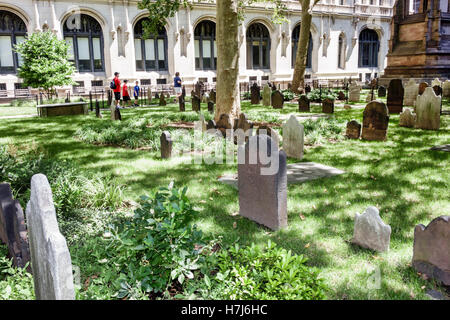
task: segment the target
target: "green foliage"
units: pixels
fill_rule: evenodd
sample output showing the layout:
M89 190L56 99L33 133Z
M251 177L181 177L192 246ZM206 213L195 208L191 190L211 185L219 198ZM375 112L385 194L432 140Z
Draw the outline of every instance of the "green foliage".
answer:
M305 143L311 145L323 144L329 140L338 141L344 139L343 133L345 129L345 121L339 120L333 118L327 119L321 118L316 120L308 119L303 122L302 123L304 127L305 137Z
M315 89L308 93L307 96L309 100L314 101L320 101L326 99L336 100L338 95L336 91L331 91L333 90L323 88L322 90L320 89Z
M60 40L51 31L34 33L28 36L27 40L15 46L15 50L22 56L23 63L19 69L18 76L23 79L25 86L29 86L33 88L39 88L50 92L54 87L59 86L70 85L74 83L71 77L75 71L73 64L69 60L69 46L64 40Z
M288 89L284 89L286 90L282 90L281 93L283 94L284 100L285 101L289 101L293 100L296 96L297 95L290 90Z

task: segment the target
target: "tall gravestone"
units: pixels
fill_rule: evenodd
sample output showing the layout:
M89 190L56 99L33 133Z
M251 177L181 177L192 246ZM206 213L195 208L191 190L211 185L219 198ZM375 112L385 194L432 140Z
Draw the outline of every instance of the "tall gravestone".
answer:
M251 104L256 105L260 104L260 88L255 81L251 87Z
M160 137L160 144L161 158L163 159L167 159L171 158L172 154L172 151L173 141L172 141L170 133L167 131L163 131Z
M271 106L271 99L272 91L270 87L266 84L263 88L262 95L263 101L263 105L266 106Z
M193 91L192 90L191 97L192 109L193 111L200 112L201 108L201 101L199 96Z
M299 111L302 112L310 112L310 101L307 97L306 95L301 95L298 101L299 107Z
M286 153L287 156L301 160L303 158L304 140L304 128L302 124L300 124L295 115L291 115L286 123L284 123L282 127L283 131L283 149Z
M414 106L415 104L416 99L419 92L419 87L413 79L410 79L408 83L405 85L404 94L404 99L403 104L407 106Z
M284 104L284 97L282 93L278 90L274 90L276 91L273 91L271 97L272 107L275 109L282 109Z
M348 96L349 102L359 102L360 100L360 95L361 87L354 83L350 85L349 90L349 98Z
M186 93L185 88L183 85L182 93L179 97L179 110L180 112L184 112L185 110L185 99Z
M210 101L208 101L207 108L209 113L213 114L214 112L214 102Z
M30 200L27 205L26 216L29 235L30 249L35 292L36 300L74 300L75 298L71 259L65 238L60 233L56 217L56 213L53 201L52 192L48 181L45 175L37 174L32 177L31 182L31 191Z
M167 105L166 98L164 93L161 93L159 100L159 106L165 106Z
M386 88L383 86L379 86L378 91L378 97L385 97L386 95Z
M377 101L373 101L366 105L363 114L363 119L362 138L366 140L373 140L382 141L386 140L389 121L389 112L385 104L381 102Z
M441 96L436 96L435 92L431 87L427 87L422 95L418 96L416 102L416 122L415 127L420 129L433 130L438 130L440 127L440 116L441 100Z
M388 109L390 114L397 113L401 113L402 111L403 106L404 90L401 79L394 79L390 81L388 89L387 100L387 107Z
M334 113L334 100L327 98L322 101L322 112L325 113Z
M420 224L415 227L414 234L414 241L412 265L418 272L423 273L447 286L450 286L450 216L441 216L431 221L427 227L421 224Z
M212 88L209 95L209 100L215 104L216 102L216 93Z
M287 179L286 156L285 151L279 151L277 147L269 136L265 135L257 135L250 138L245 146L241 146L238 155L238 179L240 215L265 226L273 230L276 230L287 226Z

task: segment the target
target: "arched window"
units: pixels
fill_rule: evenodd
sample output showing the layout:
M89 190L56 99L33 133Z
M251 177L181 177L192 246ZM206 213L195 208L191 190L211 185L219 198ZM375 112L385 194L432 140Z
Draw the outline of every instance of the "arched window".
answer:
M378 67L378 59L379 45L379 41L377 33L373 30L369 29L364 29L359 36L359 67Z
M247 42L247 69L270 69L270 37L268 29L264 25L260 23L253 23L248 29L246 34Z
M216 24L212 21L204 20L199 23L196 27L194 33L195 39L195 68L198 70L215 70L217 63L216 31Z
M345 36L342 34L340 34L338 44L338 68L343 69L345 69L345 59L346 47Z
M104 47L103 34L101 26L97 20L90 16L85 14L76 14L69 17L65 22L63 26L63 32L65 41L70 45L70 56L76 67L79 72L104 72Z
M20 55L19 55L13 51L13 46L24 41L27 31L24 21L18 16L12 12L0 10L0 73L5 74L15 74L22 61Z
M157 35L153 34L145 40L142 22L143 22L145 18L137 22L134 28L134 39L136 59L136 67L137 71L164 71L168 70L167 47L167 34L165 28L160 29Z
M292 66L294 69L298 46L300 35L300 24L294 28L292 35ZM307 56L307 60L306 67L311 69L312 65L312 55L313 45L312 36L310 32Z

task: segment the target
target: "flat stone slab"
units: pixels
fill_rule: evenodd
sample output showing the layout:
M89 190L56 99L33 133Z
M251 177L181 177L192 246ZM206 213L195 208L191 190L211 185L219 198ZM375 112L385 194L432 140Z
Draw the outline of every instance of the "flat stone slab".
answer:
M340 175L346 172L335 168L312 162L300 162L302 163L288 164L287 167L287 178L288 184L296 184L306 182L312 180ZM231 186L238 190L238 177L236 173L232 175L226 175L219 178L218 181Z
M437 151L441 151L450 152L450 144L445 145L437 146L431 148L430 150Z

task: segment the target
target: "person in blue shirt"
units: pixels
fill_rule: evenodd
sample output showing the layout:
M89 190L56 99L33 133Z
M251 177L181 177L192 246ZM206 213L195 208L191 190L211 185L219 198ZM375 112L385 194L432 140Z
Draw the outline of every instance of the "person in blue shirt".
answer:
M135 101L134 106L139 106L139 100L140 90L139 83L140 82L136 81L134 89L134 95Z
M175 94L178 96L176 97L180 97L182 93L182 80L181 80L179 72L176 72L174 79L174 86Z

